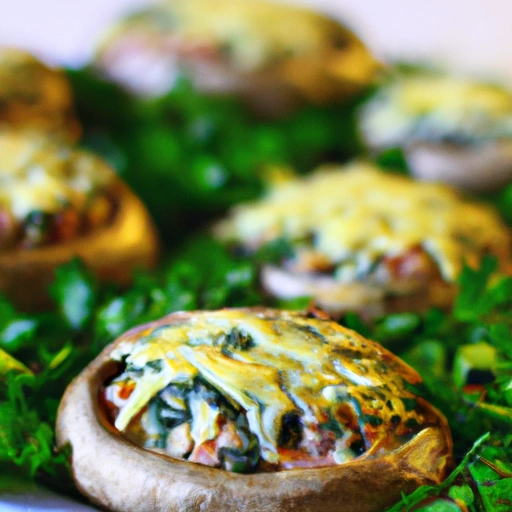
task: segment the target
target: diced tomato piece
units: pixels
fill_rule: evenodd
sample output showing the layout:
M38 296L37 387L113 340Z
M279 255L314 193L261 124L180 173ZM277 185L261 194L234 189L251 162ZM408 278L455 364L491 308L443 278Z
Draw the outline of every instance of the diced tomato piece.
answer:
M69 208L52 217L50 230L48 234L48 242L52 243L56 243L73 239L80 233L81 227L81 223L79 214L75 209Z
M436 265L422 247L417 246L400 255L395 257L385 257L382 263L394 278L399 279L414 278L429 277L434 273L438 272Z
M216 440L209 440L204 442L200 445L195 448L189 458L189 461L198 463L214 467L219 465L219 460L217 455Z
M135 382L132 381L122 386L118 394L120 398L125 400L129 398L135 388Z
M486 385L480 384L467 384L469 385L465 385L462 389L465 394L478 395L484 395L486 391L485 386Z

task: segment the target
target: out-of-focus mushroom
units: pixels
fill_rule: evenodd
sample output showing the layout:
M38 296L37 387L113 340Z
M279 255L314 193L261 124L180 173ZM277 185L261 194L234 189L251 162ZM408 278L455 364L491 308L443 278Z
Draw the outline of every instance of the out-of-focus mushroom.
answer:
M151 95L160 95L171 89L179 73L183 72L199 90L215 94L233 94L244 97L261 113L277 116L304 100L318 103L343 99L359 91L373 81L378 65L361 41L350 31L338 22L325 16L299 7L264 1L232 0L197 0L177 1L168 0L122 19L111 28L98 49L95 66L112 79L139 93Z
M240 252L248 254L281 245L280 251L273 250L277 260L264 264L261 275L262 287L273 296L285 299L303 296L312 296L321 307L334 314L357 310L368 317L399 310L422 310L432 306L450 308L456 291L456 281L464 261L477 266L485 255L492 254L498 258L502 270L509 268L511 257L511 237L508 229L490 206L467 200L446 185L416 182L403 176L383 173L370 164L357 163L345 168L326 168L306 178L284 181L273 186L262 200L235 207L229 217L214 227L214 234Z
M422 180L444 182L472 192L496 190L512 180L512 93L501 87L454 76L423 73L412 73L399 76L382 87L361 110L361 133L369 148L379 151L388 148L399 147L403 149L407 162L413 175Z
M19 132L2 132L0 136L0 290L23 309L35 309L47 306L50 301L47 288L54 278L55 268L77 256L83 259L89 268L101 278L127 284L134 268L154 266L158 252L158 239L150 217L142 203L101 159L85 152L76 150L48 138Z
M452 442L445 418L433 407L407 387L422 381L416 372L384 348L331 320L315 318L304 313L255 308L175 313L125 333L101 353L69 386L58 409L57 436L59 446L72 445L71 466L77 487L95 503L112 511L180 511L184 510L266 512L282 511L381 512L415 487L441 482L450 463Z

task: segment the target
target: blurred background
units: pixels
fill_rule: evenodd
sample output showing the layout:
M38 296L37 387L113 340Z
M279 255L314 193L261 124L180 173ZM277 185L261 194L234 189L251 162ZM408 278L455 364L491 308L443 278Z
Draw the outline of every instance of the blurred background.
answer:
M297 0L295 2L329 13L341 19L359 35L377 55L384 58L426 60L450 66L454 69L475 73L485 78L503 80L512 84L512 55L509 50L512 43L512 32L509 27L512 16L512 3L501 0L450 0L432 0L428 2L411 2L407 0L389 0L384 3L378 0ZM87 61L91 55L93 44L111 21L126 11L150 3L149 0L46 0L42 2L35 0L19 0L15 2L5 2L0 19L0 43L22 47L52 62L68 65L80 65Z

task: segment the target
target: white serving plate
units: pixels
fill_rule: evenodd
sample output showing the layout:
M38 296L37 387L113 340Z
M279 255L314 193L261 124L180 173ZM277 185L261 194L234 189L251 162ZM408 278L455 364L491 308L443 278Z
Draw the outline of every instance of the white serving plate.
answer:
M13 479L8 481L3 480L1 485L0 496L0 512L98 512L97 508L79 503L67 497L58 494L44 487Z

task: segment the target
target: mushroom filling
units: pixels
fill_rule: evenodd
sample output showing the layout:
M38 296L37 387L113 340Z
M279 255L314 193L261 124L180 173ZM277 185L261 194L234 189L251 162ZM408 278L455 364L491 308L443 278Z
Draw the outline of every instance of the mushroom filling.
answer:
M99 399L113 425L129 440L142 447L175 458L242 473L328 466L345 463L361 456L368 456L392 450L406 442L429 423L408 385L420 382L419 376L403 362L377 344L329 320L309 317L300 313L265 310L222 310L215 312L196 312L173 324L157 324L122 342L110 357L121 364L121 371L102 386Z
M42 137L26 134L5 132L0 134L0 251L19 248L28 249L60 243L79 237L109 223L115 213L115 199L111 190L114 175L107 165L98 158L83 152L72 150L68 147Z

